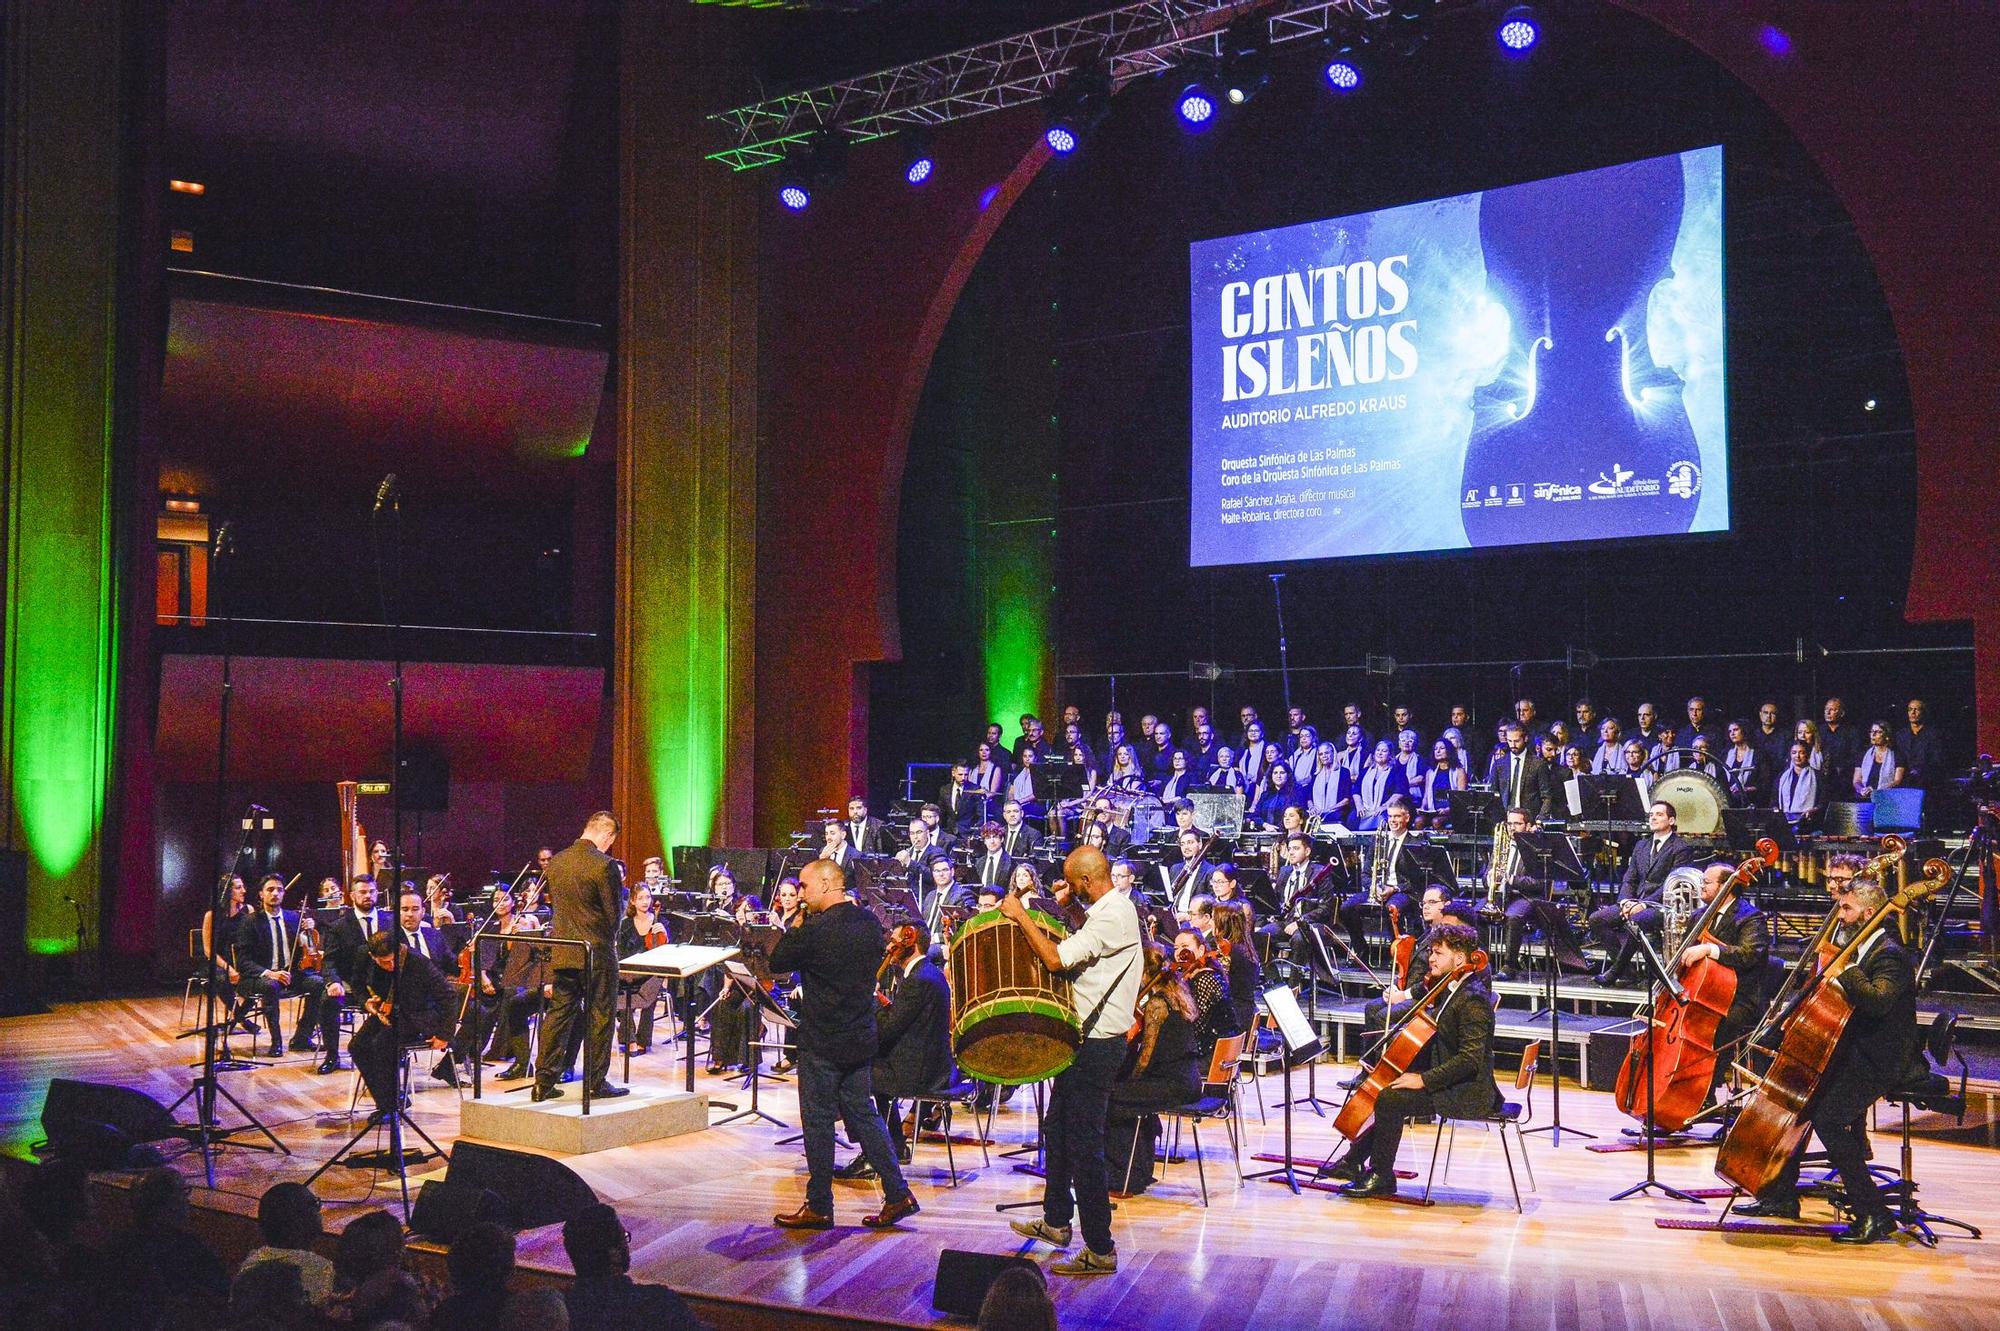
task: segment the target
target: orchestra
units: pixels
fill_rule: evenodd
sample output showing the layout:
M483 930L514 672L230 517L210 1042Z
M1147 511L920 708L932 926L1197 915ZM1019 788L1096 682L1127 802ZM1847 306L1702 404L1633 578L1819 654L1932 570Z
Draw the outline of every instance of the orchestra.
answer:
M455 1083L453 1056L506 1058L500 1082L534 1077L534 1101L554 1098L583 1047L594 1096L624 1093L606 1081L610 1030L628 1057L652 1050L662 983L595 973L591 990L617 985L615 1005L583 991L575 960L536 942L553 905L556 936L605 936L603 956L619 959L693 937L691 921L728 921L781 1007L810 1002L787 963L804 957L833 984L859 983L841 939L887 928L874 974L870 1100L896 1165L911 1159L900 1102L954 1082L953 983L941 965L967 921L995 915L1065 919L1085 945L1048 937L1048 968L1070 973L1104 1010L1077 1012L1087 1064L1058 1076L1044 1136L1051 1163L1042 1219L1014 1226L1022 1235L1068 1248L1072 1218L1082 1220L1086 1251L1057 1265L1068 1275L1115 1270L1104 1199L1143 1194L1153 1183L1161 1113L1193 1100L1217 1040L1256 1029L1266 985L1361 985L1362 1070L1344 1084L1346 1155L1323 1170L1356 1199L1391 1197L1404 1125L1431 1116L1480 1117L1494 1110L1494 987L1540 982L1525 953L1534 940L1553 974L1603 963L1588 982L1610 990L1653 981L1631 965L1647 938L1682 985L1728 971L1711 1028L1697 1032L1688 1117L1720 1121L1724 1178L1753 1195L1736 1216L1797 1218L1799 1154L1816 1134L1853 1216L1840 1241L1876 1243L1897 1228L1858 1127L1871 1103L1907 1079L1916 1047L1912 945L1879 923L1899 900L1885 865L1838 855L1810 878L1832 892L1834 911L1791 988L1836 995L1852 1019L1831 1041L1814 1099L1746 1165L1751 1117L1801 1013L1774 984L1782 956L1764 892L1786 873L1775 848L1741 860L1715 817L1688 831L1691 787L1810 836L1827 807L1933 781L1945 765L1923 701L1909 701L1906 726L1850 723L1839 698L1787 731L1775 703L1723 720L1697 695L1675 723L1642 704L1629 726L1587 700L1545 725L1532 699L1520 698L1487 754L1467 752L1474 721L1462 707L1428 744L1410 708L1396 708L1372 743L1357 705L1328 738L1296 707L1274 739L1247 706L1229 744L1198 707L1177 741L1173 721L1145 715L1134 738L1110 715L1102 780L1093 757L1065 763L1035 717L1011 749L992 725L930 802L896 801L878 818L858 795L806 829L760 881L718 858L682 881L654 856L629 888L609 851L616 823L557 853L544 847L515 881L457 896L449 874L418 871L384 910L378 870L321 883L318 911L284 909L285 878L265 875L250 907L240 877L230 880L223 919L202 919L200 954L219 981L261 1013L274 1057L282 1049L279 998L305 1000L288 1050L317 1053L319 1073L339 1071L342 1009L364 1013L349 1050L381 1113L396 1106L394 1053L413 1039L446 1051L434 1074ZM757 995L726 994L717 988L680 1020L706 1023L711 1074L756 1067L764 1044ZM916 1213L902 1179L871 1149L828 1175L884 1183L883 1228ZM851 1063L806 1039L824 1095L815 1125L852 1109ZM818 1145L806 1205L778 1223L817 1229L825 1206ZM859 1039L853 1013L820 1009L822 1036ZM1088 755L1081 720L1065 717L1063 744ZM827 865L813 908L797 871ZM815 940L752 949L751 930ZM1081 846L1104 873L1061 874ZM788 1031L778 1069L792 1067L802 1044ZM530 1052L535 1014L547 1013L538 1059ZM1645 1121L1679 1130L1655 1104ZM394 862L376 842L370 864Z

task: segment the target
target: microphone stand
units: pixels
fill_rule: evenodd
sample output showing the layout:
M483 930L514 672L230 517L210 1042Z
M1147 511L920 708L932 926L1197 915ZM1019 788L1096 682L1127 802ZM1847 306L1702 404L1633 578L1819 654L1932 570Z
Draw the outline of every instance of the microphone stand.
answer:
M1285 629L1282 605L1281 584L1285 574L1281 572L1268 574L1272 585L1278 632L1278 643L1281 666L1281 679L1283 702L1288 714L1292 704L1289 683L1288 654L1288 642Z
M230 893L230 882L250 848L247 835L215 880L210 899L207 982L204 986L202 1021L203 1049L199 1075L166 1112L170 1117L191 1098L195 1101L197 1146L203 1160L206 1186L215 1187L214 1152L217 1138L241 1129L219 1129L215 1113L215 1098L219 1093L246 1119L245 1127L254 1127L287 1156L290 1150L218 1080L218 1072L265 1065L231 1060L219 1066L216 997L217 984L226 983L226 963L219 971L216 945ZM233 661L231 630L233 619L223 592L225 559L235 553L229 522L218 525L213 548L211 582L220 630L221 678L218 706L215 839L219 857L227 843L227 777Z

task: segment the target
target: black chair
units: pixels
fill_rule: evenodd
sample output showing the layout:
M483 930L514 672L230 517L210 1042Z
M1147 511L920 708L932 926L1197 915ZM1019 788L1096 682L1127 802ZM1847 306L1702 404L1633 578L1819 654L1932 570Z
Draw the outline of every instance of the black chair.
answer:
M1514 1089L1526 1092L1521 1103L1505 1100L1492 1113L1463 1120L1497 1126L1517 1211L1524 1212L1507 1136L1507 1128L1512 1127L1523 1156L1522 1164L1527 1173L1530 1190L1535 1190L1535 1183L1523 1133L1523 1125L1532 1120L1532 1091L1542 1043L1535 1041L1524 1047ZM1451 1151L1455 1138L1457 1117L1444 1117L1435 1138L1430 1170L1426 1180L1423 1201L1429 1204L1434 1180L1438 1177L1438 1148L1449 1140L1444 1153L1444 1173L1448 1175Z
M913 1160L916 1143L922 1138L926 1107L935 1107L941 1119L940 1129L946 1150L950 1188L958 1187L959 1173L956 1169L952 1128L954 1112L959 1107L970 1111L984 1162L991 1166L988 1142L993 1105L989 1103L983 1125L977 1099L983 1084L966 1077L955 1068L945 1086L912 1098L912 1128L910 1138Z
M1900 1176L1882 1189L1895 1210L1898 1223L1913 1232L1926 1246L1937 1246L1936 1226L1948 1226L1963 1230L1974 1239L1982 1237L1981 1230L1968 1222L1924 1211L1918 1199L1918 1185L1914 1175L1912 1111L1917 1110L1948 1115L1962 1127L1967 1103L1968 1066L1964 1057L1956 1048L1957 1012L1939 1011L1934 1018L1923 1042L1924 1063L1921 1071L1883 1097L1883 1101L1900 1107ZM1958 1071L1955 1085L1944 1069L1955 1060Z
M1209 1206L1198 1127L1204 1122L1221 1119L1228 1131L1241 1187L1243 1182L1236 1071L1240 1065L1247 1036L1241 1033L1218 1040L1212 1052L1200 1098L1175 1108L1158 1111L1159 1118L1173 1120L1173 1129L1167 1140L1161 1173L1177 1151L1181 1123L1187 1122L1192 1140L1202 1205ZM1128 1191L1144 1122L1144 1115L1136 1120L1123 1188Z

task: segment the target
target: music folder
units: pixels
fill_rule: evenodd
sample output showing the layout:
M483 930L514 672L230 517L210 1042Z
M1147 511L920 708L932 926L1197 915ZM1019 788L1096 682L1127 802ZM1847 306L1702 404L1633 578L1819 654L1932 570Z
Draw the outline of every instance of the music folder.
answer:
M739 955L740 948L670 943L622 959L617 965L621 973L677 979L693 977Z

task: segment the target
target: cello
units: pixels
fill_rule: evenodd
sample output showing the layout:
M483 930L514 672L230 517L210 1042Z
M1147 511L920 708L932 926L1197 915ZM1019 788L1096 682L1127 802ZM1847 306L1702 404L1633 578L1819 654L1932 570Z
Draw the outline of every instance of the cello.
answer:
M1705 957L1680 974L1680 984L1673 990L1661 988L1654 992L1650 1028L1634 1035L1613 1089L1618 1110L1643 1121L1649 1104L1645 1080L1651 1076L1651 1116L1655 1128L1679 1133L1700 1113L1711 1083L1717 1052L1713 1044L1717 1030L1735 998L1739 976L1718 959ZM1719 942L1709 930L1733 906L1743 885L1778 863L1781 853L1775 840L1764 838L1757 843L1757 853L1740 865L1690 925L1684 945ZM1679 970L1678 957L1669 962Z
M1890 897L1817 972L1782 1022L1783 1039L1769 1071L1757 1085L1722 1141L1715 1168L1718 1177L1755 1196L1776 1179L1810 1128L1807 1115L1854 1010L1840 987L1825 981L1851 966L1862 945L1896 916L1904 915L1911 906L1938 894L1950 874L1950 867L1943 859L1931 859L1924 865L1924 878Z
M1349 1094L1334 1122L1334 1129L1352 1143L1373 1123L1377 1098L1399 1077L1407 1073L1438 1030L1430 1009L1459 982L1487 966L1489 958L1483 950L1475 951L1468 960L1432 985L1386 1038L1384 1048L1361 1084Z

